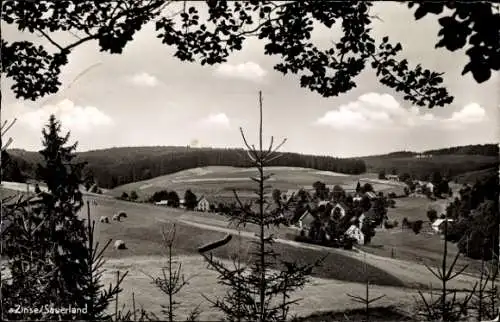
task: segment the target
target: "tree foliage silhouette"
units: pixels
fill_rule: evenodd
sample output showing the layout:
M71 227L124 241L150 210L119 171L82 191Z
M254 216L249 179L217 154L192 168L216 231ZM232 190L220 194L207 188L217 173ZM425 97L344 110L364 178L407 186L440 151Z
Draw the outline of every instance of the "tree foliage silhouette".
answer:
M100 51L120 55L136 33L147 23L154 22L158 38L165 44L176 49L174 56L183 61L212 65L225 62L231 53L242 49L247 38L256 37L265 42L265 55L279 56L281 61L273 67L284 74L300 75L300 85L325 97L335 96L353 89L356 85L354 79L369 65L375 69L379 82L404 95L404 99L419 106L443 106L452 102L453 98L442 85L444 74L431 71L419 65L411 67L406 59L400 59L398 55L402 50L401 43L391 43L386 35L379 44L370 34L373 17L370 13L373 2L364 1L321 2L315 1L206 1L204 5L188 6L186 1L143 0L130 2L126 1L106 2L72 1L4 1L2 7L2 22L14 25L20 30L39 34L51 44L53 51L29 41L9 41L1 39L2 72L14 81L12 88L17 97L34 100L57 91L61 85L59 75L72 50L88 41L97 41ZM493 12L493 4L481 3L446 4L452 14L439 18L441 40L435 45L452 51L470 45L466 53L470 60L464 68L463 74L471 72L478 83L490 79L491 71L499 68L499 37L496 29L487 27L498 25L499 14ZM310 40L315 22L330 29L339 22L343 33L339 40L329 48L321 49ZM416 4L415 18L419 19L428 13L441 14L445 4ZM76 38L73 42L62 44L56 41L52 32L70 32ZM165 8L177 6L181 9L176 14L167 16ZM201 19L200 7L208 10L207 18ZM412 2L407 5L411 8L417 3Z
M500 11L498 5L484 1L479 2L454 2L450 1L446 2L423 2L411 1L407 3L409 8L417 7L414 13L415 19L419 20L429 14L437 15L442 14L445 8L451 12L439 18L438 21L441 27L438 33L439 39L435 46L437 48L445 48L450 51L455 51L463 48L467 46L466 54L469 60L462 70L462 76L470 72L477 83L482 83L490 79L492 72L500 70L500 34L497 27L491 27L500 25Z

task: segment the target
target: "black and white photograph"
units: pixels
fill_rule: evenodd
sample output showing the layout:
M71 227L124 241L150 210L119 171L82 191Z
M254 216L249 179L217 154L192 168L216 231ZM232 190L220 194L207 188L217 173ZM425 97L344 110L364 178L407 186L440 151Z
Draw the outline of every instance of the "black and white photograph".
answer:
M328 1L4 0L1 4L1 160L0 187L1 215L0 245L1 267L0 317L4 321L243 321L251 322L396 321L500 322L500 184L500 5L494 1Z

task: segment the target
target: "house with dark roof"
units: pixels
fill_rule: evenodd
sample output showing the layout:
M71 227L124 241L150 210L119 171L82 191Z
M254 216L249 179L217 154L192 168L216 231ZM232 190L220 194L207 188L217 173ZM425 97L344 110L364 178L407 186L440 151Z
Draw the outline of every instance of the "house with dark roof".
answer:
M301 216L298 221L298 227L301 229L306 229L304 230L310 229L310 228L315 220L316 220L316 218L310 211L306 210Z

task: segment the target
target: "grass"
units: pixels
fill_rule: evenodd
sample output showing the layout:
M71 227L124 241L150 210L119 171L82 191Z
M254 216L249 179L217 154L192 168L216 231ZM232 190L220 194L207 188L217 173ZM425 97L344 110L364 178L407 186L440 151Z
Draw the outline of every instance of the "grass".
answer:
M255 183L248 178L256 174L255 169L245 169L233 167L225 167L211 166L209 167L187 170L168 175L157 177L147 180L123 185L109 191L111 195L118 196L123 192L136 191L140 197L148 197L157 191L165 189L177 191L181 196L186 189L191 189L195 194L199 195L214 196L232 194L231 190L235 189L244 194L252 192L255 188ZM345 187L355 188L358 179L365 175L355 176L351 176L330 172L325 176L325 171L321 171L305 168L269 167L266 170L275 174L272 182L273 188L279 189L283 191L290 189L298 189L306 186L310 186L316 181L321 181L328 185L338 184Z
M126 242L128 249L118 251L110 247L104 254L107 258L123 258L133 256L157 256L162 255L160 226L177 220L177 241L174 254L179 255L197 254L198 247L210 242L223 238L226 233L213 230L203 229L192 225L188 225L178 221L180 219L193 221L185 211L158 207L145 204L137 204L115 200L104 200L100 200L92 213L97 222L100 216L112 217L113 214L121 210L125 210L128 216L124 221L108 224L98 223L96 238L103 244L108 238L121 239ZM342 254L343 250L329 254L323 266L314 272L314 276L354 282L362 282L362 266L360 260ZM275 243L276 251L284 256L280 259L287 260L297 260L303 263L313 262L325 254L324 252ZM373 266L369 266L369 273L375 284L403 287L404 283L390 274ZM223 258L228 258L238 251L236 242L231 242L226 245L217 249L213 255ZM191 213L190 217L197 217L198 222L205 222L218 215L206 213ZM246 246L251 242L251 238L243 237L243 242ZM256 232L256 228L251 226L245 229L250 232ZM223 226L223 221L220 221L219 226Z
M378 230L372 240L370 245L359 247L363 250L376 255L386 257L390 257L418 263L423 263L433 266L441 263L443 250L443 241L440 236L433 232L427 217L427 211L430 207L434 207L438 209L445 209L441 204L446 202L446 200L440 200L433 202L425 198L415 198L408 197L396 199L396 208L388 208L388 218L399 221L399 226L390 230ZM411 221L424 220L424 225L422 231L417 235L411 230L401 230L401 224L404 217ZM459 267L466 264L469 264L468 272L477 273L481 263L464 257L460 257L457 263ZM450 252L448 257L450 262L453 261L455 255L458 250L455 244L449 244Z
M154 257L129 257L121 259L109 259L105 265L106 271L103 281L105 285L115 280L115 270L130 271L122 286L125 291L119 296L125 304L130 304L133 291L138 305L144 305L145 309L158 314L160 310L160 305L166 303L166 297L158 290L153 287L149 279L143 272L156 276L162 273L160 267L166 263L165 259ZM317 312L348 310L354 310L361 306L351 301L344 293L348 292L359 293L363 291L364 284L312 277L310 282L302 289L292 295L292 299L301 299L300 303L291 307L291 315L309 316ZM179 310L180 318L193 307L199 305L202 310L201 321L217 321L221 319L221 315L204 300L202 295L207 295L211 298L224 295L224 289L216 283L217 274L207 269L205 261L198 255L176 257L175 260L183 263L183 271L187 278L191 278L190 283L180 292L178 300L181 304ZM398 302L398 307L409 312L414 302L414 296L418 295L415 291L394 287L373 285L373 292L377 294L387 294L387 298L383 299L380 305L388 306Z
M161 223L177 222L176 256L192 258L183 264L187 276L196 275L195 282L186 289L186 310L203 301L199 293L212 294L216 276L202 264L203 260L197 252L199 246L222 238L226 234L215 229L206 229L194 226L193 223L201 223L214 227L228 227L223 217L210 213L197 213L145 204L128 202L96 196L97 206L91 205L91 215L96 221L96 236L101 245L110 238L125 240L128 250L116 250L110 247L104 254L108 261L106 267L110 269L105 276L105 285L114 280L113 270L133 270L123 286L125 293L121 297L125 302L134 291L140 304L144 304L148 310L160 305L161 298L144 274L140 273L140 269L156 270L160 273L164 252L161 246ZM366 277L363 271L363 255L355 252L333 249L328 249L329 254L322 266L313 271L313 282L296 295L305 299L296 312L302 315L309 315L315 312L348 308L355 308L345 293L361 293ZM400 303L413 303L413 298L404 294L411 291L408 287L423 287L432 277L425 267L390 259L367 255L366 259L369 279L382 294L389 294L386 304ZM305 246L300 247L276 242L276 251L283 255L282 260L297 260L302 263L314 261L325 254L325 248ZM246 251L240 252L238 244L233 236L233 241L215 251L213 255L226 259L236 252L248 255ZM125 210L128 216L124 221L105 224L98 223L98 218L104 215L109 217L121 210ZM216 313L207 308L207 312L203 315L204 319L213 320L218 318ZM410 242L408 237L393 242L406 242L409 249L418 245L417 240ZM284 238L289 231L285 229L275 231L278 238ZM241 240L245 248L253 239L245 235ZM257 229L251 225L244 228L249 235ZM429 256L421 246L415 252ZM2 196L13 193L1 188ZM376 238L387 238L381 233L377 233ZM460 281L460 288L469 281ZM429 253L437 250L430 246ZM244 256L243 260L249 259Z
M491 168L482 170L472 171L465 173L455 177L455 180L459 183L466 183L473 184L478 180L483 180L489 177L498 175L498 167L493 167Z
M357 308L355 309L350 309L341 311L325 312L314 313L314 314L296 319L294 322L311 322L334 321L362 321L365 317L364 309ZM413 321L412 317L407 314L394 306L383 306L381 307L374 307L370 309L370 321L382 321L386 322L395 321Z
M97 221L96 237L103 244L108 238L125 240L129 249L120 251L109 248L104 255L109 258L124 258L132 256L155 256L162 255L160 227L161 223L178 222L180 241L175 251L179 254L190 254L197 253L197 248L202 245L222 238L226 233L215 230L218 228L227 228L226 218L213 213L189 212L179 209L159 207L153 205L127 202L96 195L98 206L92 206L91 214ZM415 235L411 232L397 232L401 230L397 228L393 231L378 231L372 242L375 247L359 247L364 251L384 257L373 258L370 262L370 273L376 283L383 285L406 286L421 286L427 282L424 274L417 278L405 273L405 270L412 270L411 264L390 263L384 258L390 258L394 249L396 258L416 262L434 263L441 257L442 249L440 237L423 234ZM310 247L303 244L282 244L276 243L278 252L285 254L283 259L297 259L304 262L313 261L322 256L326 250L330 253L324 265L316 271L315 276L355 282L364 281L361 270L363 258L358 254L344 250ZM411 219L422 218L423 201L419 199L402 198L397 200L399 207L391 210L390 218L404 215ZM129 217L122 222L107 224L98 223L98 218L104 215L109 217L121 210L125 210ZM270 230L277 238L290 239L298 233L289 228ZM216 255L227 259L235 251L233 242L217 250ZM251 234L243 239L245 243L251 242L252 233L258 232L256 227L249 225L243 229ZM413 212L413 217L407 214Z

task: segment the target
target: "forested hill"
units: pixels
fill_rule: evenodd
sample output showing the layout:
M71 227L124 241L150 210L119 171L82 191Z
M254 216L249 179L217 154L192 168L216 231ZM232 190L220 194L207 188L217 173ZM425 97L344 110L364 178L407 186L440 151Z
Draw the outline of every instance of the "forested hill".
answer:
M384 158L412 157L419 155L452 155L450 154L459 155L471 155L482 156L499 157L499 148L498 144L477 144L475 145L468 145L437 149L429 150L423 152L405 151L398 151L385 154L360 157L361 159Z
M400 151L383 155L360 157L366 162L367 171L372 172L379 172L383 171L388 174L402 174L406 173L415 177L425 180L434 172L438 172L451 178L461 178L468 177L472 178L479 174L484 175L497 175L499 163L499 148L497 144L484 144L482 145L471 145L438 149L426 151L420 153L408 151Z
M242 149L193 148L185 147L121 147L77 153L77 161L88 161L87 169L101 187L110 188L127 183L149 179L155 177L193 168L207 166L226 166L247 167L251 166L246 152ZM359 174L366 171L365 162L359 159L344 159L325 156L306 155L295 153L283 153L280 157L272 161L270 165L277 166L303 167L352 174ZM17 166L25 177L34 178L36 164L42 161L38 152L29 152L24 150L12 149L7 151L13 160L12 164ZM20 181L10 177L20 175L13 172L15 166L10 166L8 170L4 172L4 180Z

